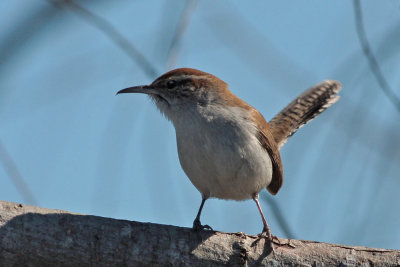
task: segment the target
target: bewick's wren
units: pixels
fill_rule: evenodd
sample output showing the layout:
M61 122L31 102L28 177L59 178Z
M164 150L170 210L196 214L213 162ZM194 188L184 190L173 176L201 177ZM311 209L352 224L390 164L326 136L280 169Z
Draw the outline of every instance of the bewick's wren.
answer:
M258 193L266 187L273 196L278 192L283 182L283 169L279 149L294 132L338 100L340 96L334 95L342 89L340 83L333 81L326 81L308 90L297 98L268 123L258 111L232 93L225 82L210 74L195 69L184 68L171 71L161 76L149 85L131 87L121 90L116 94L125 93L141 93L148 94L162 113L172 122L175 128L180 163L187 176L202 195L202 201L197 215L193 224L195 231L210 227L200 225L200 215L205 201L211 197L222 199L245 200L251 198L255 201L262 218L263 224L262 234L266 234L269 240L272 241L271 232L265 219L258 201Z

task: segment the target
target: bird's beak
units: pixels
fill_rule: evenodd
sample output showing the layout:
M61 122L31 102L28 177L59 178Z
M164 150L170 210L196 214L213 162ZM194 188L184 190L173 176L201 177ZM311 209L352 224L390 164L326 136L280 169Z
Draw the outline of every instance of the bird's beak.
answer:
M152 86L148 85L144 85L142 86L136 86L123 89L117 92L116 95L124 93L136 93L153 94L157 94L157 90L155 90Z

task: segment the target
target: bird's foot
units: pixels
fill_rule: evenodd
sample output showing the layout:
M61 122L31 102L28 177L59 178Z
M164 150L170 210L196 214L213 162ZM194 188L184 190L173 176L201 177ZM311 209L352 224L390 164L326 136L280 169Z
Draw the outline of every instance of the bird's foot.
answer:
M264 227L262 233L258 234L258 236L259 238L266 237L270 244L272 251L274 251L274 243L278 245L279 247L281 244L279 238L271 234L270 229L266 227Z
M201 225L200 220L195 220L193 223L193 229L195 232L199 232L203 230L208 230L215 231L208 225Z

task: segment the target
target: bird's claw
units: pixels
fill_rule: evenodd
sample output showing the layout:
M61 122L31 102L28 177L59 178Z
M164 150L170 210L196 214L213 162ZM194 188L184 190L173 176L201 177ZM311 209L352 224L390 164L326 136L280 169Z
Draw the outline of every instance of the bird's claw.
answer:
M262 232L263 233L261 233L257 235L259 238L266 237L269 242L272 249L273 252L274 250L274 243L278 245L279 247L281 244L281 243L278 237L275 236L270 233L269 229L264 228Z
M272 240L270 241L280 246L281 244L281 242L279 238L273 235L272 236Z
M193 224L193 229L196 233L197 232L204 230L206 230L215 231L208 225L201 225L200 220L195 220Z

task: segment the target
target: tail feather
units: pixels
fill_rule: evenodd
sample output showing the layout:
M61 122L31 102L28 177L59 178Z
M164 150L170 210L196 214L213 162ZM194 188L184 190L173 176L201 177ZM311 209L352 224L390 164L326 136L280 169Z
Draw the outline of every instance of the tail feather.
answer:
M318 115L324 111L341 97L336 95L341 89L341 84L337 81L327 80L309 89L299 96L286 107L269 122L269 125L279 149L286 143L287 139L291 136L301 127L313 119Z

